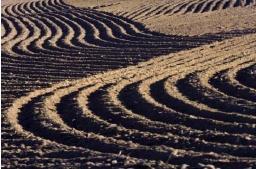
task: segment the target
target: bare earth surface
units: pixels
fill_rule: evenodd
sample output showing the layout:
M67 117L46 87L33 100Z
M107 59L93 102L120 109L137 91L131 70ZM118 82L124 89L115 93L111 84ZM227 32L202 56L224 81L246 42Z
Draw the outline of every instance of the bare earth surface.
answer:
M192 35L199 35L209 33L214 33L233 30L242 30L248 28L256 28L256 4L255 0L160 0L120 0L122 1L108 0L99 1L91 0L64 0L65 2L78 7L85 7L113 13L116 15L126 17L144 24L148 28L151 30L167 34Z
M256 16L256 0L250 0L124 0L120 1L108 0L101 1L87 0L67 0L15 1L3 0L1 13L2 79L2 168L158 168L180 168L184 169L197 168L213 169L218 168L256 168Z

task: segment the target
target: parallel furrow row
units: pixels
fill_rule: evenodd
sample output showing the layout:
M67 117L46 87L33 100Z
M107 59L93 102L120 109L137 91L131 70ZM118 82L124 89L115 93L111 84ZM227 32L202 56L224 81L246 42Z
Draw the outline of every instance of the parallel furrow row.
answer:
M185 164L194 167L210 164L224 168L243 168L256 165L256 59L256 30L247 30L190 37L184 36L165 35L147 30L139 23L111 14L90 9L75 8L66 4L61 0L43 0L4 6L2 10L2 92L2 117L3 159L4 167L39 167L59 165L63 162L66 166L85 167L141 167L180 168ZM231 0L219 1L186 1L172 6L159 3L159 6L147 6L124 15L129 18L142 19L163 13L167 14L192 12L197 13L232 7L255 5L255 1L235 1Z

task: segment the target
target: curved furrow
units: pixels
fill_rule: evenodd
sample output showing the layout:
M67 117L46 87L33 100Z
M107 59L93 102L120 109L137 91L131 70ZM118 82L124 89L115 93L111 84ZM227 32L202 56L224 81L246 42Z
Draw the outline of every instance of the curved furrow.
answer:
M51 50L58 50L65 51L69 50L68 47L72 47L67 43L65 43L65 37L67 37L69 33L67 29L63 23L60 20L53 17L51 16L53 15L43 14L43 18L40 20L37 21L41 23L44 27L46 33L51 32L52 35L54 35L54 36L50 36L48 35L49 38L48 38L44 40L48 43L43 43L43 41L41 41L43 47L46 48L48 47ZM63 27L63 28L61 27L62 25ZM46 31L49 30L51 31ZM44 45L47 45L47 47L46 46Z
M13 46L12 50L18 54L24 54L28 55L31 54L31 50L28 49L28 46L35 40L40 38L41 30L34 24L32 19L29 17L27 18L23 17L21 21L23 22L30 31L30 35L26 39L22 40L18 43L13 45Z
M13 6L14 5L7 5L5 8L5 13L4 11L5 17L8 16L14 16L15 14L13 12L13 8L12 10Z
M34 1L30 3L31 2L26 2L31 4L29 6L30 10L32 10L36 13L40 14L47 13L52 13L60 11L59 7L57 8L52 4L50 2L49 4L50 0L43 0L39 1Z
M7 36L10 31L8 32L8 30L7 31L3 23L2 23L2 21L1 21L1 39L2 39L2 37L4 37ZM8 29L8 28L7 28Z
M25 17L20 21L24 21L23 23L24 23L29 30L31 30L31 32L33 35L23 41L19 42L22 43L26 43L29 49L29 53L30 55L32 51L31 48L34 49L42 48L45 43L45 41L51 38L58 38L60 36L61 32L59 32L59 35L57 34L55 34L57 37L54 36L50 36L52 35L52 31L41 21L44 19L39 20L36 18L29 17L25 18ZM24 47L25 46L18 44L18 45L14 45L16 49L15 52L17 52L17 54L24 54L23 51L19 51L20 45L23 49ZM42 51L35 51L35 53L39 53ZM32 48L31 45L32 45L34 46ZM54 44L55 45L50 45L52 46L56 45ZM26 22L25 22L24 20L26 20ZM28 40L29 38L30 40L30 41ZM34 45L32 44L36 44ZM26 52L25 54L27 54Z
M1 16L5 17L8 16L8 12L7 11L8 5L5 5L1 6Z
M21 16L30 15L35 13L42 12L42 11L33 10L33 4L37 3L37 1L33 1L31 2L27 2L19 3L14 5L10 5L12 6L9 16ZM30 12L33 11L35 12Z
M134 157L155 160L167 160L170 152L174 152L174 149L168 148L164 148L160 151L155 148L151 146L151 148L143 146L130 142L126 142L112 138L108 138L103 136L92 133L84 133L73 128L68 127L60 118L54 110L55 104L60 100L56 100L59 95L57 91L54 95L47 96L48 94L33 98L25 105L20 108L20 116L18 119L21 123L24 129L33 133L33 135L41 137L47 139L53 140L58 143L64 144L70 146L75 146L80 147L89 148L93 150L106 152L118 154L121 150L123 155L124 154ZM170 163L179 164L187 158L189 158L185 155L182 155L182 150L179 156L175 157L175 159L169 161ZM191 163L195 163L202 159L202 155L195 153L194 157L189 156ZM60 88L60 93L63 94L70 91L65 89L63 89L67 92L63 92ZM20 128L16 125L16 129L20 130ZM18 125L16 120L12 121ZM31 127L33 126L37 126L37 128ZM70 87L74 89L74 86ZM12 117L15 117L14 113ZM193 154L192 152L189 153Z
M88 25L83 28L86 28L91 27L92 30L91 31L96 33L97 34L93 36L95 37L89 37L89 35L87 35L87 41L91 41L92 44L94 40L95 42L97 38L97 41L101 41L99 43L100 46L102 42L102 44L107 47L106 43L111 44L110 47L116 46L117 47L121 45L121 46L130 47L128 46L132 44L130 42L119 38L115 39L117 38L113 35L113 28L111 28L105 25L105 24L103 25L99 22L101 18L97 19L99 20L93 19L84 15L82 15L79 13L72 14L78 18L75 18L81 21L81 25ZM86 15L90 15L89 13ZM89 33L87 34L92 34L90 33ZM124 43L125 41L127 42L125 43ZM117 45L118 44L120 45Z
M12 10L12 16L17 17L17 16L21 16L24 14L20 11L19 11L18 7L22 4L21 3L17 3L17 4L12 5L11 12Z
M46 32L47 32L47 31L46 30Z
M27 15L32 13L28 13L30 12L25 9L26 3L20 3L17 7L17 11L19 11L20 15Z
M48 11L46 12L51 13L62 11L66 11L71 9L73 8L69 6L65 6L62 4L64 3L57 0L44 0L42 1L37 1L38 3L36 5L38 8L44 11Z
M59 92L61 93L65 92L63 91ZM56 96L59 96L57 93ZM65 88L65 90L66 90L66 89ZM55 99L56 99L56 98L55 97Z
M216 132L216 131L212 132L208 130L205 134L200 134L200 132L196 134L196 130L192 130L195 132L191 133L190 134L191 128L181 127L183 125L177 124L179 125L173 125L174 129L169 126L165 124L161 124L161 122L147 120L143 117L137 114L134 114L134 112L127 110L122 104L117 97L118 94L121 89L122 91L122 86L127 85L128 85L129 81L125 81L123 85L121 81L117 86L112 87L114 88L108 91L110 97L106 100L111 100L112 104L115 104L110 106L109 107L109 111L113 112L114 116L115 116L113 122L117 124L121 123L124 126L129 128L133 128L137 126L140 130L161 133L174 133L177 135L184 135L186 136L191 135L191 137L200 138L207 141L213 141L222 142L220 143L226 142L234 144L236 144L236 143L238 139L240 144L241 142L245 142L249 143L244 139L244 136L235 135L229 134L229 137L226 137L226 136ZM130 97L132 96L128 96L125 98L130 98L129 102L132 102L136 96ZM158 129L157 131L153 126L157 126L155 125L159 126L159 131ZM146 113L148 113L154 109L155 108L148 108L149 112ZM111 103L107 102L108 106ZM136 104L139 105L138 101ZM161 127L161 131L160 128L161 125L163 128ZM121 116L122 117L117 117L117 116ZM250 144L254 144L253 142ZM128 116L126 115L131 114Z
M123 34L122 33L120 37L114 33L116 33L115 28L113 28L113 25L108 25L99 19L98 19L94 17L90 18L90 16L88 17L84 16L81 16L87 21L89 21L89 23L96 26L96 29L98 29L100 33L99 35L101 39L107 40L108 44L114 43L112 44L117 47L120 45L118 44L124 45L120 47L136 47L134 46L141 47L145 47L149 45L153 47L157 47L166 48L169 46L168 43L175 45L174 41L170 43L170 41L165 44L165 42L158 41L157 45L156 42L152 43L152 41L147 42L147 41L142 42L140 41L136 43L136 41L129 41L123 38ZM159 42L159 47L158 45ZM94 18L96 19L93 19Z
M12 37L10 36L16 36L14 35L15 29L14 30L12 29L13 27L12 23L7 19L3 17L1 19L1 31L2 29L1 36L1 44L2 44L7 40L10 38Z
M106 25L107 24L102 21L101 23L102 18L97 19L98 18L92 17L96 19L93 20L90 19L92 18L83 18L88 21L92 24L96 26L96 27L102 34L98 35L102 38L100 39L105 39L110 45L110 41L112 43L116 42L116 43L120 43L126 47L135 47L135 45L139 47L143 47L147 46L144 44L152 45L150 46L154 47L154 43L158 43L156 44L156 48L159 42L159 47L165 48L169 46L170 45L166 45L171 42L161 42L160 40L156 39L151 39L147 41L147 40L137 42L137 44L135 40L131 43L130 38L128 39L124 38L123 33L119 33L117 34L115 26L113 29L113 24L109 25L110 24ZM137 36L139 37L136 38L143 38L144 40L144 37ZM118 46L119 45L115 44L114 45L118 47ZM102 23L103 24L106 26L103 27ZM106 27L106 30L102 28ZM127 43L124 43L125 41ZM124 42L122 42L123 40ZM110 28L112 29L109 29ZM116 39L113 39L114 38ZM118 40L120 41L117 41Z
M124 96L124 98L128 98L132 99L128 101L131 101L129 103L133 102L131 100L135 99L133 98L134 96L131 98L131 96ZM133 106L136 107L138 108L138 106ZM148 106L143 106L146 107ZM138 102L137 104L139 104ZM141 107L140 105L139 107ZM136 98L136 97L135 96L135 98ZM135 102L135 101L134 100L134 102ZM150 108L149 109L150 111Z
M97 29L99 33L99 38L102 40L106 41L112 48L112 45L118 48L120 44L121 45L120 47L134 47L136 45L140 47L141 46L143 46L144 45L139 43L133 42L134 44L130 43L132 42L125 39L122 37L119 38L114 32L113 29L113 27L109 27L109 25L108 25L99 19L92 17L91 16L87 14L89 16L82 15L84 16L79 16L84 22L87 21L87 23L95 26L95 29ZM112 24L111 26L113 26Z
M239 144L254 144L254 142L247 141L240 135L232 135L230 134L227 138L225 134L214 131L213 132L209 131L203 134L199 130L193 129L193 133L190 132L192 129L179 124L174 124L170 125L168 124L150 120L138 114L134 114L134 112L130 111L124 107L118 98L119 91L121 91L123 87L129 84L129 81L121 81L116 85L110 86L108 90L102 95L106 95L102 100L97 102L97 104L105 103L99 107L95 104L93 113L98 110L105 116L112 120L110 121L117 125L121 125L127 128L138 129L144 131L162 134L171 133L175 134L177 136L189 136L193 138L199 138L206 141L213 142L219 142L223 143L223 142L232 144L236 144L238 143L236 139L230 139L230 136L234 138L239 138ZM80 99L84 98L85 96L81 94ZM95 96L96 100L97 99L103 96ZM97 89L100 92L104 92L103 90ZM85 104L83 100L81 104ZM90 103L90 107L94 105Z
M10 23L9 25L10 27L12 22L13 23L12 26L14 30L17 30L16 36L12 37L12 39L10 39L6 42L2 42L4 43L3 46L4 48L8 48L9 52L13 55L15 55L15 51L13 50L14 46L18 46L18 44L24 40L25 40L30 37L33 33L29 32L29 28L26 27L26 25L24 25L24 21L22 20L25 18L21 18L15 19L17 18L10 18L10 17L7 19L12 21L8 23ZM23 37L25 36L26 38L20 38L20 36L21 36L24 35Z
M27 29L30 30L30 36L29 36L25 39L24 40L20 40L19 42L15 44L14 42L13 47L13 52L14 52L18 55L22 55L26 54L28 55L32 54L31 51L30 49L29 51L29 47L33 41L37 40L43 43L44 43L44 39L45 39L48 37L53 37L55 36L51 36L51 31L47 31L47 29L43 32L45 32L45 36L42 37L45 37L41 39L42 35L41 37L42 31L40 30L45 30L39 27L38 28L34 21L38 19L33 20L31 17L23 17L20 21L24 24ZM36 54L40 53L40 51L38 52L37 50ZM37 48L38 48L38 46L34 47ZM57 35L58 37L58 34Z
M85 14L91 18L93 18L96 20L100 21L106 25L107 25L107 27L111 28L113 33L115 37L119 37L119 39L129 40L129 42L134 42L139 41L139 43L149 43L156 42L164 44L165 43L170 43L170 39L165 39L169 41L160 41L160 39L156 37L152 36L148 38L151 38L149 39L139 34L136 34L136 35L129 33L133 31L131 30L127 30L127 27L123 24L119 22L115 22L111 16L105 15L98 13L89 11L81 14Z
M39 46L41 49L42 50L46 51L46 54L56 53L61 52L60 55L65 53L62 52L66 52L68 53L73 51L73 53L76 52L84 52L80 50L75 50L74 44L72 44L72 50L67 50L67 48L64 48L57 44L62 40L61 37L64 36L68 36L66 35L62 35L63 32L60 29L56 24L49 19L47 19L51 16L43 14L43 18L40 19L34 18L34 22L41 30L41 36L37 41L33 42L33 47L31 47L31 49L36 48ZM93 46L88 43L84 41L86 40L80 39L84 37L85 31L81 27L77 27L82 31L75 34L76 36L71 38L79 38L80 40L78 41L83 42L84 42L84 45L89 46ZM73 29L72 32L76 31L78 29ZM56 36L51 36L51 34L53 34ZM73 42L69 42L67 43L71 43Z
M115 37L119 37L120 39L124 39L129 41L130 42L134 42L139 41L140 43L144 43L156 41L156 42L159 41L156 37L155 39L152 35L151 39L148 39L143 36L140 36L138 33L137 36L129 33L133 31L128 29L127 28L124 24L123 24L117 21L117 23L111 16L100 14L101 13L92 12L88 11L86 14L90 16L92 18L100 20L110 28L111 28L113 33ZM83 14L82 11L81 13Z
M20 5L16 8L19 9L15 11L18 13L20 13L20 15L34 14L37 13L49 13L59 11L59 9L52 7L54 6L49 5L49 1L47 0L43 0L41 1L35 1L27 2L19 4Z
M49 3L50 0L45 0L47 1L42 0L44 1L35 1L34 5L34 9L35 7L38 11L42 11L42 13L53 13L59 11L55 9L52 9L52 7Z
M236 75L236 79L242 84L245 86L246 86L255 90L256 88L256 64L253 65L243 69L239 70Z
M25 12L31 15L35 14L37 12L33 10L31 6L32 6L33 1L28 1L30 2L24 3L24 7L23 7Z
M148 101L152 102L152 100L148 100L151 98L144 98L142 97L146 97L146 93L144 92L142 96L140 96L137 90L142 90L141 93L144 90L147 90L143 83L142 85L139 84L134 84L134 85L130 85L130 86L123 89L120 94L120 98L123 102L124 105L130 109L135 113L138 113L151 119L152 120L161 121L167 123L185 125L185 126L195 128L199 130L205 130L206 128L209 130L216 130L224 132L237 133L241 133L248 132L248 134L254 134L254 128L246 125L241 126L236 124L228 123L223 123L204 118L197 117L195 116L182 114L182 112L178 112L173 110L169 110L164 107L160 106L162 105L157 106L157 108L146 102ZM124 103L123 99L125 98L129 98ZM153 102L152 104L158 104L154 102ZM138 86L134 86L136 85L140 85ZM141 87L138 89L136 88ZM233 127L228 127L231 126Z
M73 38L73 34L75 33L73 31L73 29L71 29L68 25L64 23L64 26L59 25L59 27L62 27L63 31L59 31L60 33L59 34L62 32L72 32L70 35L65 35L66 36L64 37L63 38L64 35L62 35L59 39L65 39L63 41L66 43L64 44L71 45L70 40L71 42L71 38ZM54 43L53 41L53 45L55 43L59 43L55 41ZM57 45L59 46L63 45L62 43L61 45ZM56 22L56 18L55 19L55 24ZM65 27L66 25L66 29L64 29ZM69 37L66 39L65 37ZM57 20L57 21L61 21L59 20ZM66 30L68 31L65 31ZM69 47L70 49L70 46Z
M38 1L37 6L39 8L50 13L58 11L62 11L60 10L59 9L55 7L55 2L54 4L50 3L49 4L50 0L44 0L42 1ZM57 1L56 2L57 4Z
M50 50L52 49L54 49L54 45L51 43L51 39L55 38L56 34L58 37L60 33L56 30L58 29L52 29L49 26L51 22L46 22L50 20L48 20L44 18L40 19L38 19L35 17L31 17L30 16L31 20L35 26L34 30L39 32L37 33L41 35L40 36L29 44L28 49L33 52L36 53L43 53L44 50L46 50L47 55L51 56ZM48 48L46 47L47 45L48 47ZM53 51L55 50L51 50ZM54 30L56 31L53 31Z
M59 11L72 9L73 8L69 5L67 5L61 0L47 0L48 5L46 6L52 7L54 9Z
M220 168L246 168L255 164L256 152L255 82L255 29L189 37L187 36L166 35L148 30L142 24L109 13L69 6L62 0L44 0L22 3L3 7L2 28L2 93L2 110L4 146L3 154L5 165L18 166L10 161L19 160L18 164L31 166L28 161L33 159L36 166L38 163L62 161L66 167L73 161L73 168L86 161L85 168L114 166L118 168L125 166L133 168L144 167L144 162L155 168L183 168L185 163L196 168L202 164L210 164ZM237 2L229 0L221 1L213 0L192 1L188 0L167 4L160 2L155 6L146 5L127 14L136 20L145 19L164 13L172 14L197 13L234 7ZM110 162L92 165L88 161L104 160L109 157ZM251 6L255 1L240 1L239 6ZM154 59L153 56L169 54ZM127 67L142 61L139 65ZM102 159L89 159L96 157Z
M109 42L100 38L103 38L99 36L101 36L101 31L100 33L96 26L89 23L88 21L82 20L84 24L81 26L89 33L86 33L87 36L85 37L87 38L86 41L93 44L96 44L96 46L100 45L101 47L105 47L112 46L107 43ZM55 25L56 23L57 29L57 30L60 29L59 32L63 35L58 38L61 40L57 41L57 38L55 42L52 43L59 45L57 46L62 46L62 48L67 49L65 46L66 44L60 39L65 39L65 37L67 37L66 33L71 30L69 26L68 29L66 24L61 20L55 17L49 16L47 17L50 18L51 18L51 23L53 20ZM113 45L112 45L113 48L115 46ZM64 33L66 34L63 34Z
M97 15L101 18L107 18L112 21L118 25L127 32L127 34L131 35L135 37L139 37L145 39L145 40L147 39L151 41L151 40L155 40L159 41L164 39L165 40L170 40L174 37L170 36L166 36L166 35L154 32L152 32L148 30L144 27L135 22L132 22L132 21L125 18L118 17L109 13L100 12L96 12L91 10L86 11L86 12L83 10L79 10L79 13L86 14L91 13L89 14Z
M250 62L249 63L243 64L231 69L232 68L226 69L224 70L216 73L209 79L209 83L215 88L222 92L234 97L241 98L254 102L256 101L256 90L254 90L245 86L240 84L235 78L236 72L239 71L239 70L252 65L256 63Z
M22 18L17 17L16 19L16 17L12 17L12 22L14 27L17 31L16 37L15 35L12 39L10 39L3 44L2 49L7 53L16 55L15 54L15 52L13 50L13 46L14 46L20 42L21 41L27 39L30 35L31 33L27 27L22 23L22 19L24 18L20 17Z
M82 53L84 52L82 51L78 51L78 53ZM152 50L149 50L149 52L152 52ZM60 53L60 55L63 55L63 53ZM49 51L49 53L53 53L51 52ZM40 53L42 52L41 50ZM88 52L87 50L86 52ZM109 50L108 52L110 52ZM161 54L160 52L159 54ZM133 50L134 50L134 49L133 48ZM56 52L55 51L55 53L56 53ZM69 52L68 51L68 53L69 53ZM92 52L92 54L93 54L93 53ZM79 55L80 55L81 54L79 54Z
M68 43L70 42L68 41L67 41ZM28 26L30 26L29 24ZM70 37L72 37L71 35ZM60 39L62 39L61 37ZM71 28L71 30L72 30L72 29ZM60 31L59 30L59 32L60 32ZM63 32L63 31L62 30L62 32ZM57 43L57 42L56 41L56 43ZM173 43L173 45L174 45L174 44Z
M199 98L198 100L194 100L192 101L186 98L187 97L186 92L184 93L178 93L183 91L183 89L181 90L177 84L179 80L180 77L176 79L172 77L165 85L169 95L173 97L172 98L168 100L161 99L161 101L170 106L173 107L173 105L177 105L174 108L177 110L188 113L192 115L205 117L213 119L222 121L238 123L242 124L245 123L249 123L254 124L255 122L255 118L237 114L233 113L231 114L227 114L218 110L214 109L208 107L208 105L200 104L200 102L198 102ZM200 77L204 77L207 74L204 72L202 72ZM177 104L169 104L176 102L177 102ZM208 79L204 79L205 82ZM203 84L206 82L202 83ZM193 93L195 92L190 92ZM167 97L168 99L168 94Z
M121 121L113 117L111 112L115 111L113 107L104 108L106 107L105 103L101 104L107 100L102 92L105 92L105 87L102 88L93 93L89 96L88 101L90 103L89 108L92 112L88 116L89 110L85 111L85 110L82 111L86 112L86 115L79 115L80 113L73 115L69 114L72 113L72 108L66 109L62 106L61 111L70 110L65 112L67 113L63 115L63 118L68 121L67 123L73 127L88 131L88 130L92 129L93 125L94 132L98 132L104 135L108 135L110 137L116 137L119 139L128 139L131 141L139 142L139 144L148 145L148 146L153 145L157 145L159 144L169 146L176 148L180 148L181 144L189 150L191 143L187 142L188 141L184 137L182 138L176 137L174 136L173 140L170 140L172 136L168 134L168 139L162 136L154 135L149 135L145 132L141 133L137 131L139 128L136 127L136 130L131 130L126 131L127 129L123 130L122 127L117 127L117 131L113 131L117 124L112 124L112 120L113 122L120 121L118 126L122 125ZM192 149L201 147L203 152L204 147L210 151L218 151L216 145L209 143L203 143L198 142L193 144L194 146ZM108 126L105 126L104 123L99 123L102 118L110 123ZM71 116L76 116L80 117L72 120L73 121L69 120ZM109 130L107 131L101 131L101 128ZM82 112L76 109L75 113L76 112ZM100 116L100 119L94 116ZM126 133L122 134L122 130ZM213 145L213 149L209 148ZM63 106L66 103L62 103ZM82 124L88 124L86 126ZM176 145L175 143L174 139L176 141ZM220 151L225 151L224 149ZM146 134L146 136L142 135ZM233 150L229 150L229 152ZM150 137L151 139L147 138ZM103 98L100 97L103 96ZM73 98L68 98L71 99Z
M64 51L68 49L69 48L75 48L71 41L73 38L75 33L73 28L72 30L72 27L60 18L56 17L55 14L49 14L51 15L45 14L43 15L48 18L45 20L48 21L48 26L53 26L54 24L54 28L57 33L58 37L57 37L54 39L49 40L52 44L52 46L59 48L60 48ZM50 29L52 29L51 27Z
M170 37L163 34L158 33L147 30L145 27L131 20L126 19L128 18L118 17L112 14L101 12L102 13L96 12L94 12L94 14L98 14L100 16L106 17L111 19L111 20L119 25L126 30L127 33L134 36L137 36L150 39L166 39L166 40L170 39ZM84 13L84 11L80 11L80 10L78 11ZM90 13L90 10L89 11Z
M205 81L205 79L200 79L204 73L199 73L201 74L191 74L187 75L184 79L178 80L176 84L180 92L181 92L185 95L190 99L208 105L209 107L217 109L221 111L233 113L233 112L242 114L243 115L249 115L254 116L256 108L255 109L255 104L249 101L242 99L235 98L231 96L226 96L226 95L211 88ZM193 91L192 93L190 92Z
M44 13L44 11L37 7L37 3L39 2L36 1L32 1L30 7L29 5L30 10L36 11L34 12L40 14L43 13Z
M80 20L77 20L75 15L71 12L68 14L65 13L61 14L57 14L53 15L64 21L70 26L73 31L74 34L71 38L73 38L69 40L72 45L73 45L72 48L76 49L82 49L86 47L94 47L96 46L87 42L86 37L88 33L88 29L84 29L81 25L83 24L78 21Z
M174 103L173 105L175 105Z
M111 6L112 7L114 5L118 5L121 3L111 3L109 4L99 5L92 7L89 8L93 9L97 9L106 7L110 7Z
M224 155L230 160L232 165L244 165L244 160L250 163L255 155L253 146L248 146L248 144L253 144L254 139L248 134L246 138L242 138L242 134L253 132L248 128L244 129L229 123L222 124L215 122L211 124L218 130L217 125L228 128L219 131L224 131L232 128L234 133L240 133L241 143L238 141L239 146L233 145L199 141L195 138L189 139L188 143L184 137L171 135L167 138L160 135L148 133L153 137L148 138L148 142L143 142L142 139L147 138L146 132L142 134L139 129L128 129L121 124L111 125L114 116L110 116L113 111L108 108L106 112L101 109L97 109L95 104L103 103L108 105L103 105L98 107L112 107L108 103L108 97L104 97L109 93L107 84L117 83L121 80L126 80L128 83L125 87L128 93L132 93L131 97L120 96L124 89L122 85L120 91L116 91L119 99L126 101L121 103L126 106L132 102L137 101L145 88L133 88L132 86L138 82L148 79L157 80L170 76L170 71L173 74L183 72L187 73L192 70L197 69L205 69L214 65L220 65L236 59L236 62L242 62L249 58L245 56L241 61L239 54L240 48L230 41L233 46L232 53L238 55L231 57L225 54L215 56L217 50L210 51L206 56L196 55L189 55L191 51L178 54L153 60L139 65L124 69L114 71L71 82L66 82L60 83L44 90L37 90L28 95L16 100L12 106L7 111L8 120L17 132L32 137L39 138L69 146L75 146L102 152L107 152L117 154L121 151L123 155L128 155L136 158L167 161L172 164L181 164L186 160L190 160L189 164L192 165L202 162L212 163L218 165L226 165L221 162L223 155L207 152L213 150L216 152L224 151L231 155ZM151 103L143 102L140 107L136 106L131 109L133 114L140 114L154 121L161 121L171 126L170 120L178 120L174 123L181 125L189 125L194 129L198 129L205 130L200 125L196 125L193 121L200 122L200 118L192 118L178 112L170 111L164 107L159 107L151 101L147 101ZM79 104L71 107L81 107L81 111L70 109L70 115L63 106L68 105L64 102L72 103L73 98L77 98ZM69 120L71 116L79 117L74 120L80 120L80 126L73 126L75 123ZM87 121L96 126L94 130L81 124ZM200 152L190 151L195 149L188 144L192 142L195 147L201 146ZM176 137L187 149L180 149L181 145L172 141ZM110 127L107 133L100 130L100 125L104 124L103 128ZM252 53L249 47L254 45L253 41L249 41L248 49L245 52ZM73 96L72 94L79 92L80 88L84 94L77 96ZM211 131L210 119L207 124L207 129ZM124 135L130 133L133 139ZM160 111L157 116L150 116ZM120 132L120 135L115 135L116 131ZM172 151L172 158L168 159L170 155ZM134 90L138 90L138 96ZM72 112L78 114L72 116ZM206 123L201 117L202 123ZM224 47L221 46L219 50ZM177 63L173 62L175 59ZM238 43L241 47L241 43ZM200 48L196 50L200 51ZM182 56L184 60L180 58Z
M192 143L195 147L191 149L195 151L198 150L205 152L213 151L217 153L225 152L225 148L221 150L218 147L218 145L214 144L204 141L201 142L196 140L195 138L191 138L188 140L183 137L178 137L174 135L168 134L168 140L165 139L160 136L156 135L152 135L150 136L146 135L145 137L149 137L153 139L152 140L148 140L145 138L140 138L145 141L143 143L143 141L139 144L148 144L146 143L157 145L160 141L161 145L164 145L169 146L180 149L181 143L184 148L188 150L192 148L190 146ZM105 120L110 122L111 123L115 122L114 123L118 122L117 125L121 124L123 127L124 121L119 121L121 120L117 116L113 116L111 112L116 111L119 113L114 107L110 106L109 107L109 103L103 103L105 102L109 100L109 99L104 97L104 90L105 86L94 93L92 93L89 97L89 107L92 111L95 114L99 116ZM133 133L137 133L136 132L132 130L125 136L129 135L131 141L132 139L133 141L133 137L135 138L139 136L141 137L143 136L142 132L137 135L133 136ZM232 151L228 148L229 146L227 145L225 147L229 149L228 152ZM153 138L157 138L158 139L154 142ZM134 124L132 123L130 125L131 126ZM120 135L120 129L119 131L118 129L119 133ZM174 139L170 140L169 139L173 138ZM127 122L126 122L126 125L128 125ZM211 149L215 149L216 150L211 150ZM138 141L140 140L136 140L134 141ZM140 128L137 129L141 130Z
M56 43L57 45L62 47L63 48L74 48L76 47L72 44L72 40L75 34L75 32L73 28L62 19L64 18L59 17L54 14L50 14L52 15L47 17L52 19L50 20L55 23L58 27L60 30L61 28L61 32L63 32L61 37L60 38L59 45L57 41Z

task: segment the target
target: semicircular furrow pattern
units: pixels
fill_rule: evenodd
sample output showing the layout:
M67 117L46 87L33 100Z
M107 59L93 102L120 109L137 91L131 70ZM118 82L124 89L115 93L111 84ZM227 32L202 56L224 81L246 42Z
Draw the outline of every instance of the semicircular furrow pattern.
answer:
M249 69L254 64L246 63L248 64L243 64L235 68L230 69L226 69L217 73L212 77L209 79L209 83L215 88L220 91L234 97L241 98L250 101L255 102L256 100L256 90L253 89L242 84L236 79L236 75L238 72L239 71L243 71L240 69ZM247 76L243 75L244 77L248 77L248 74ZM251 79L253 83L253 81L251 78L250 81Z
M5 113L4 117L5 125L4 133L10 132L6 128L14 129L17 139L26 138L36 143L25 143L36 147L48 144L65 151L64 156L75 159L84 156L91 157L102 156L103 162L100 167L108 167L106 158L111 155L111 164L117 167L123 166L130 167L146 167L138 161L143 161L156 167L179 168L186 164L192 167L203 168L202 164L210 164L221 168L250 167L256 163L256 129L255 78L256 42L254 30L193 37L167 36L147 31L134 22L108 14L86 9L77 9L69 10L70 8L60 1L42 1L34 4L30 11L38 11L37 15L25 14L30 5L18 5L7 10L14 14L3 17L3 25L6 31L3 35L3 70L4 82L3 95L6 100L4 104ZM135 66L99 73L107 70L125 66L149 59L156 55L168 54L172 52L176 53L152 59ZM52 155L45 151L40 153L44 161ZM91 161L87 158L78 160L78 163ZM198 46L220 40L224 40L210 45ZM177 12L182 11L186 3L178 8ZM11 137L3 136L8 144ZM51 156L61 158L60 153ZM11 91L8 85L12 85L15 90ZM24 88L35 91L27 93ZM144 11L132 14L134 17ZM164 167L159 166L159 161L163 163ZM96 75L83 77L91 73ZM11 154L4 153L6 158ZM11 27L17 30L12 32ZM40 152L30 151L35 154ZM112 161L117 156L116 162ZM87 162L86 167L91 165ZM50 82L54 84L49 87ZM185 51L179 50L190 49Z
M227 95L212 88L207 82L208 79L200 79L200 74L190 74L185 77L185 78L178 81L177 83L177 87L179 91L180 91L189 98L193 100L196 100L203 103L208 105L213 108L223 111L230 112L239 112L243 114L254 115L254 110L256 110L255 104L253 102ZM195 92L190 92L193 91Z

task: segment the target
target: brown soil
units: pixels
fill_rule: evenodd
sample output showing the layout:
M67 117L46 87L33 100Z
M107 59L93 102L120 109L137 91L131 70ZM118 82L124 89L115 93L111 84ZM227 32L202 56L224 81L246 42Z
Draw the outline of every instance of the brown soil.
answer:
M2 57L2 168L183 168L254 168L256 164L256 40L255 1L215 0L166 0L162 1L150 0L125 0L117 2L113 0L95 1L70 0L12 1L3 0L2 5L1 31Z

